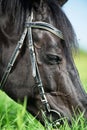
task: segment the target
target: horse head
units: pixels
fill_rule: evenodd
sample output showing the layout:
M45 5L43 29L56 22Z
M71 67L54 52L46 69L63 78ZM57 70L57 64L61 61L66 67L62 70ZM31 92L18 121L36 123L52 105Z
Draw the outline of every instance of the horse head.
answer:
M2 56L0 58L1 63L0 76L1 78L5 70L5 67L9 60L15 47L17 42L22 34L24 27L25 23L25 19L29 16L31 16L31 11L33 14L32 21L30 22L40 22L47 23L53 27L57 29L59 29L62 34L63 38L62 38L47 30L43 28L39 28L38 26L35 28L31 28L31 32L34 48L36 63L37 67L38 67L36 71L39 71L39 74L43 88L43 93L42 97L44 94L46 98L46 103L49 104L50 110L47 114L48 117L50 113L51 113L53 117L53 121L58 120L58 118L65 117L69 120L74 115L74 111L79 114L79 110L85 113L86 118L87 116L87 96L82 86L77 69L76 69L72 54L72 48L75 48L76 39L75 34L71 25L71 24L64 13L61 8L65 1L64 0L61 4L61 1L49 0L44 0L29 1L19 0L15 2L12 2L9 6L9 4L5 2L7 5L7 7L13 6L10 8L6 8L10 10L10 17L3 9L6 5L3 2L6 0L2 0L2 6L0 8L3 6L2 10L2 14L0 14L1 15L3 15L2 19L5 19L4 23L1 23L0 27L1 39ZM33 76L32 75L32 66L29 48L28 47L28 40L27 36L24 42L25 42L15 63L10 74L5 86L3 88L4 91L12 98L17 101L19 98L22 102L25 96L27 96L27 110L33 114L34 116L38 114L37 118L42 122L44 122L43 121L40 110L44 110L44 106L41 100L41 95L40 91L38 91L38 87ZM2 28L1 26L2 24L6 25ZM15 3L14 11L13 8L14 4L12 3ZM15 28L18 23L19 27ZM6 39L8 42L7 46L6 44ZM11 10L14 12L12 15ZM10 24L12 25L8 27L7 25L11 25ZM21 14L19 13L22 12Z

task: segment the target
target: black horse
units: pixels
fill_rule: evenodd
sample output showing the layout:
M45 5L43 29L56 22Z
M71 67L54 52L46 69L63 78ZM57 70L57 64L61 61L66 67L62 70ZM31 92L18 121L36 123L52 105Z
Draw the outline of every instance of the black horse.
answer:
M0 0L0 74L1 86L2 90L6 92L6 94L16 101L20 100L22 102L25 96L27 97L27 110L35 116L39 111L38 118L42 123L43 121L40 110L45 110L48 117L49 117L50 113L53 117L53 121L55 121L62 117L67 117L69 121L74 112L79 113L79 110L83 112L86 118L87 116L87 96L84 90L80 81L78 73L73 60L72 53L72 49L76 47L76 37L72 27L69 21L64 13L61 8L66 0Z

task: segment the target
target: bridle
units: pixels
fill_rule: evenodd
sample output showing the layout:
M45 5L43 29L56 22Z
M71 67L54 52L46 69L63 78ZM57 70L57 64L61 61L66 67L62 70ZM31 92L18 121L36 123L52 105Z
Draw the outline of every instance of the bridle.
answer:
M2 89L5 85L7 81L8 77L17 58L24 43L25 38L27 35L28 39L28 45L31 62L32 68L32 75L35 81L35 83L38 88L41 99L41 101L45 109L45 113L48 114L52 114L50 115L57 114L59 118L61 116L60 113L55 110L53 110L51 109L46 97L42 82L38 67L36 59L34 47L32 35L32 28L36 28L46 30L52 33L58 37L62 39L63 39L63 35L62 32L50 24L48 23L37 21L39 22L32 22L33 18L33 12L31 12L31 14L28 18L25 24L25 27L22 35L19 41L18 42L16 47L12 55L10 60L4 73L2 79L0 83L0 88Z

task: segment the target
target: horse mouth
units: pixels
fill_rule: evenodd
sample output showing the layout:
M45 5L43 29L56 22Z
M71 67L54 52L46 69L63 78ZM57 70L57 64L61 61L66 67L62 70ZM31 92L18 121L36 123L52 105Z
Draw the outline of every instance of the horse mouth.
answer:
M58 125L58 127L63 124L63 119L62 121L61 115L58 111L51 109L50 108L50 112L47 113L47 118L48 122L52 124L53 127L57 127Z
M67 120L67 121L71 126L71 122L69 113L66 112L66 109L64 112L63 110L59 108L58 104L55 103L55 100L51 100L55 98L53 97L59 96L57 95L61 95L60 94L53 92L51 93L46 93L46 96L48 100L49 104L51 108L50 107L50 112L48 112L46 117L47 117L49 122L51 122L53 126L58 126L63 125L65 120Z
M46 118L47 118L49 124L51 124L51 125L54 129L58 128L62 125L64 125L64 121L67 120L68 123L71 127L71 123L72 124L70 119L68 117L64 117L64 115L63 115L59 112L53 109L51 109L49 113L48 111Z
M66 111L66 110L63 111L59 106L59 104L56 104L55 100L56 102L55 97L60 96L61 96L61 93L53 92L50 93L46 93L47 100L50 107L50 108L49 112L47 109L47 112L44 108L43 106L42 108L43 104L42 106L41 104L42 112L41 110L42 114L41 119L42 117L41 122L44 126L45 122L45 120L49 123L47 124L51 124L55 129L56 126L56 128L60 126L61 125L63 125L65 120L67 120L67 123L68 121L70 125L71 120L70 122L70 117ZM42 102L40 100L40 95L37 96L38 101Z

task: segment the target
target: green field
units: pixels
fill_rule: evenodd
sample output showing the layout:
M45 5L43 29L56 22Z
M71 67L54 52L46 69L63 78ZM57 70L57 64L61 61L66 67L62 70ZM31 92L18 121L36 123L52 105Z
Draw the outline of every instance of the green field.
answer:
M81 51L77 53L78 54L73 57L75 57L75 61L77 68L79 72L80 78L85 89L87 92L87 52Z
M2 92L0 90L0 130L45 130L45 129L33 116L26 112L26 99L23 106L19 105L13 101ZM81 80L83 84L86 91L87 91L87 53L80 51L80 53L78 53L75 57L74 55L75 59L75 62L77 67L80 74ZM81 113L78 118L77 116L75 121L74 119L73 122L72 128L69 127L67 122L65 122L64 126L62 126L61 125L60 130L87 130L87 127L85 121L83 117L83 114ZM47 129L51 130L53 129L49 128Z

